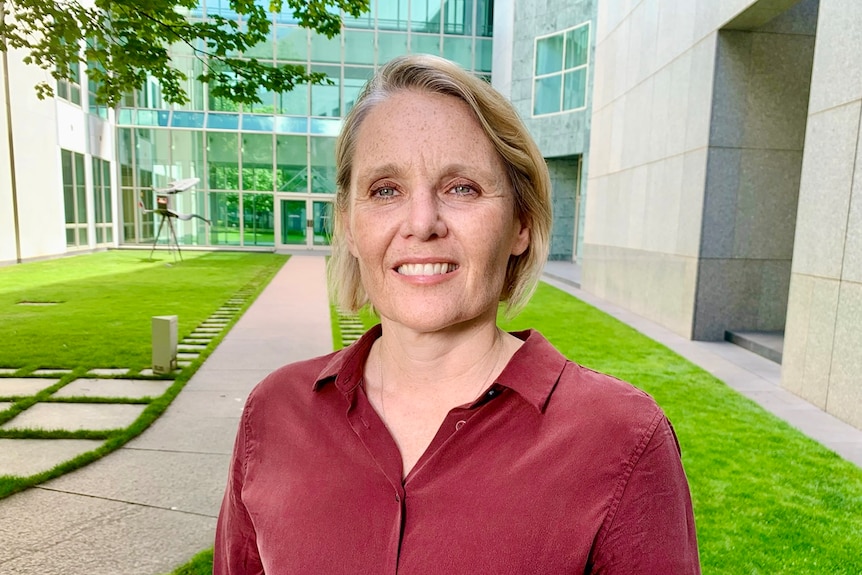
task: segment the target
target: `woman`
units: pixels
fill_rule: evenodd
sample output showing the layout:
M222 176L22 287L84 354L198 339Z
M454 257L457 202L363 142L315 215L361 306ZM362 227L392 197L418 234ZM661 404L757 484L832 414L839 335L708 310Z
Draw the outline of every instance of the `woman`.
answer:
M346 350L282 368L263 381L249 397L240 428L216 537L215 574L454 573L532 574L537 573L690 574L699 572L691 502L672 427L650 397L627 384L569 362L535 331L506 334L495 325L500 301L513 313L527 303L547 256L551 218L548 175L542 157L509 103L486 84L442 59L414 55L389 62L367 85L345 123L337 145L338 187L330 276L339 304L352 310L371 302L382 322Z

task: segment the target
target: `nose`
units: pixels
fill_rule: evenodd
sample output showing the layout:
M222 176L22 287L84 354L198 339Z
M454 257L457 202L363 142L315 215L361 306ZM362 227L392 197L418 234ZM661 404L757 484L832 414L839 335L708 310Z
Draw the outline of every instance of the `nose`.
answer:
M407 237L414 237L420 240L424 241L437 237L444 237L448 231L441 212L441 200L433 189L420 189L410 194L407 204L405 220L402 227L403 234Z

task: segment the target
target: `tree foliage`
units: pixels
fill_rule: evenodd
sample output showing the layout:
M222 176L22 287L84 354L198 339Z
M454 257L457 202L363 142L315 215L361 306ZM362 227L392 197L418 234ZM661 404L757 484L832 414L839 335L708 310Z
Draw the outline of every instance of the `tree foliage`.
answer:
M209 14L205 20L189 18L199 0L97 0L87 3L76 0L0 0L0 37L6 37L2 49L9 47L26 51L25 62L41 66L55 78L76 81L79 63L87 63L89 80L95 82L97 102L111 106L118 104L123 96L143 87L149 75L158 80L165 101L183 105L189 99L184 87L188 77L171 59L171 45L182 44L204 63L202 72L196 79L209 85L210 95L238 103L259 103L259 88L277 92L290 91L296 84L325 82L325 74L308 71L303 65L276 64L242 56L257 44L270 41L272 14L290 11L298 24L331 38L341 32L341 11L356 17L368 10L370 0L264 0L265 6L258 0L226 0L233 15ZM45 82L36 86L37 95L42 98L53 95L52 85Z

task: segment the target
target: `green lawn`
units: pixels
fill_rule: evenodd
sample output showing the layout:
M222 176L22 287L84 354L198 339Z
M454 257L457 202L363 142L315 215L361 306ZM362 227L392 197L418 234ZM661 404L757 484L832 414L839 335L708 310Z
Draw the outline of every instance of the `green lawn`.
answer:
M53 398L52 393L94 367L121 367L139 370L149 365L151 360L151 315L177 315L180 340L230 298L241 292L245 302L230 323L236 321L283 264L287 257L269 254L195 252L186 255L185 261L174 265L160 253L155 261L147 260L148 252L117 251L0 268L0 321L5 337L0 342L0 367L17 368L20 375L40 367L64 368L73 370L50 387L31 396L0 398L11 402L11 406L0 411L0 425L39 401L101 401L93 398ZM0 475L0 499L91 463L123 445L143 431L160 416L227 332L222 330L191 364L176 375L168 389L159 397L139 399L111 399L110 403L137 403L146 405L141 414L129 427L110 430L55 431L34 429L20 430L0 430L1 438L84 438L104 441L100 446L40 474L24 477ZM48 304L53 305L21 305L21 302Z
M148 259L149 251L110 251L95 254L0 268L0 324L5 335L0 343L0 367L30 368L45 367L120 367L143 368L150 364L151 317L157 315L177 315L179 339L187 335L238 290L247 285L265 284L285 260L284 255L216 252L185 252L184 261L174 264L171 255L156 251L154 262ZM56 302L52 305L22 305L21 302L41 303Z
M618 321L555 288L542 283L526 310L517 319L502 324L507 330L537 328L570 359L631 382L652 394L667 412L677 430L683 451L683 459L693 494L703 572L709 575L862 574L862 471L806 437L683 358ZM195 571L176 571L176 575L203 575L211 572L211 563L199 560ZM368 327L375 319L366 312L359 314Z

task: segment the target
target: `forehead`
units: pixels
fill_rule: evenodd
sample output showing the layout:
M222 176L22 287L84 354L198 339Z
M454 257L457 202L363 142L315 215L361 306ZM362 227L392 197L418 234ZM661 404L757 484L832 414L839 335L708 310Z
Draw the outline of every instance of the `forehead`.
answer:
M459 158L463 161L486 163L500 163L499 155L469 105L457 97L446 95L407 90L393 94L373 107L357 130L354 170L362 170L364 163L379 161L393 161L399 158L428 159Z

